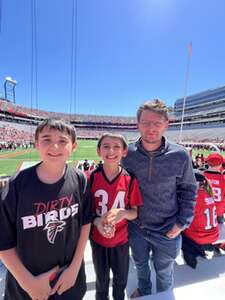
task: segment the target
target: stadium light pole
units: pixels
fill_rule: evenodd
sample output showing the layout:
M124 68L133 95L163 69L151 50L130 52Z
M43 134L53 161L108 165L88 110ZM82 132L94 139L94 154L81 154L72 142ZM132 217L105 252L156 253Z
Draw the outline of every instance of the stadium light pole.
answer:
M188 54L186 70L185 78L184 93L183 105L182 109L181 124L179 135L179 141L181 144L182 140L183 127L184 117L185 108L187 93L188 81L189 77L189 73L190 65L192 54L192 43L190 43L188 49Z
M15 87L17 83L17 81L12 79L10 76L7 76L3 79L5 79L4 85L5 99L8 100L8 95L12 95L13 99L13 103L15 103Z

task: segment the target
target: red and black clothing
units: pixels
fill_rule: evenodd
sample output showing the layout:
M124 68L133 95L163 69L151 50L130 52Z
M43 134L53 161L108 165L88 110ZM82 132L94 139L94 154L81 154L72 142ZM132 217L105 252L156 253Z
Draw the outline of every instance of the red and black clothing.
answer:
M213 197L208 194L205 190L201 188L198 191L196 199L196 203L194 215L194 218L189 228L185 229L183 233L186 236L197 243L201 245L206 244L211 244L217 240L219 235L219 231L217 221L216 206Z
M218 239L219 233L217 218L216 206L214 201L213 192L209 182L203 174L197 170L195 170L195 176L198 183L198 190L196 200L196 204L194 214L194 218L189 228L185 229L183 233L182 246L183 253L183 257L187 264L192 268L196 268L197 264L197 257L200 256L205 257L205 249L210 251L214 248L212 244L214 242Z
M53 184L47 184L40 181L37 175L36 165L19 173L10 179L9 183L2 192L0 208L0 251L6 250L16 247L18 255L24 265L34 276L46 272L57 265L61 267L70 264L74 255L80 235L82 225L90 223L92 218L92 212L90 194L90 190L87 184L85 176L80 172L74 168L67 166L64 176L57 182ZM56 294L48 298L53 300L64 299L62 300L80 299L84 296L86 289L86 280L85 276L84 263L82 263L75 285L60 296ZM14 277L8 272L5 291L5 299L9 300L26 300L30 299L29 295L21 288Z
M217 212L217 216L221 217L224 215L225 209L225 176L218 171L208 170L204 172L204 174L210 183L211 186L213 190L215 203Z
M93 226L91 240L93 259L96 275L96 300L108 299L109 279L109 271L112 270L113 274L113 296L115 300L120 300L124 299L124 292L127 282L129 263L128 230L128 220L123 220L116 224L115 234L114 237L109 239L102 236L94 224ZM110 182L104 172L103 167L99 167L92 173L90 178L92 199L94 207L94 214L100 217L113 208L130 208L142 205L142 200L137 181L135 177L129 174L126 170L122 168L120 173Z

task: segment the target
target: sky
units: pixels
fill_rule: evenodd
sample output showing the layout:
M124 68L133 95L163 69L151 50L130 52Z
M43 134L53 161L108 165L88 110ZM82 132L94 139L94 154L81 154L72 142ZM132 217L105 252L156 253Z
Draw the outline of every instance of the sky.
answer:
M0 95L4 96L4 77L9 76L17 81L16 90L16 103L25 106L58 112L121 116L135 116L138 106L148 99L157 98L163 99L168 106L173 106L176 99L206 90L215 88L225 84L225 0L220 0L71 0L0 0ZM36 24L32 18L31 3L36 3ZM77 6L75 22L72 26L73 6L73 1ZM71 79L72 51L76 60L76 67L74 67ZM189 60L189 69L187 85L185 90L185 76ZM192 41L192 55L189 57L188 46ZM36 47L32 47L32 32ZM36 40L34 31L32 24L36 25ZM74 28L74 38L72 40L72 28ZM73 41L77 42L75 48Z

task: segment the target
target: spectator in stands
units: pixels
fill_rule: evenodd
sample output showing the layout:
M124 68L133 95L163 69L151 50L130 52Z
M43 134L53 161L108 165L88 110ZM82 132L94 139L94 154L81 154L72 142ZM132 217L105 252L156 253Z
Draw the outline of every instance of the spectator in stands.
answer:
M82 171L83 171L83 164L81 163L79 163L77 167L79 169Z
M216 203L217 215L217 219L219 223L223 223L224 222L225 202L225 178L222 172L223 157L220 153L215 152L210 154L207 158L207 162L209 166L208 170L205 171L204 174L209 181L212 187L214 195L215 203Z
M214 250L214 247L212 245L218 238L219 232L217 220L216 207L213 195L213 191L206 177L199 171L195 169L195 175L198 185L198 190L196 198L196 204L195 209L194 218L189 228L185 229L183 233L182 246L184 260L185 260L187 264L193 268L196 268L197 263L196 256L205 256L205 250Z
M199 158L201 157L199 153L195 156L195 161Z
M165 104L160 100L155 100L149 101L140 106L137 112L137 123L139 131L141 135L140 139L134 143L130 144L127 157L123 159L123 166L135 174L139 182L143 200L143 205L139 210L139 215L136 221L129 222L129 240L137 270L138 282L138 289L133 292L130 298L134 298L152 293L152 287L149 263L151 249L152 251L152 258L156 273L156 278L157 292L165 291L173 286L173 267L176 256L178 255L181 247L181 231L185 229L191 222L193 218L195 201L196 183L193 172L191 158L184 148L167 140L163 135L168 126L168 113Z
M205 162L205 159L203 154L201 154L200 159L201 157L202 164L206 163Z
M94 170L96 166L95 161L93 161L90 166L89 170L90 172Z
M90 165L88 160L86 158L83 164L83 170L85 171L89 171L89 169Z
M205 166L204 162L202 161L201 157L198 157L195 159L194 166L193 165L194 169L199 169L197 170L204 171L206 169Z
M32 137L31 136L31 128L33 132L34 127L33 126L29 126L16 123L2 122L1 120L0 125L0 141L4 141L4 149L14 149L19 145L27 145L28 141L30 141Z
M103 162L104 161L100 160L97 166L100 167L104 166L103 165Z

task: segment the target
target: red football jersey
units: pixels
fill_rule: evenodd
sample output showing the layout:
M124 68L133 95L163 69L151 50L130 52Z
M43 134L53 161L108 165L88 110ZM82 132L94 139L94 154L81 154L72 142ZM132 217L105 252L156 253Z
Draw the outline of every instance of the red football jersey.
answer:
M108 180L104 172L103 168L97 168L91 175L91 190L94 207L95 214L101 216L108 212L112 208L129 208L142 205L142 198L139 190L139 186L136 178L132 176L124 169L111 181ZM113 247L124 244L128 241L128 224L127 220L123 220L116 224L115 233L114 237L110 238L106 238L100 234L95 225L93 228L91 238L97 243L105 247Z
M219 172L207 170L207 171L204 172L205 177L207 178L213 190L215 203L216 205L217 212L217 216L223 216L223 215L225 211L225 180L224 175Z
M189 228L184 230L184 234L189 238L197 243L202 245L205 244L210 244L214 242L218 239L219 233L218 225L217 220L216 206L213 197L208 194L202 187L198 191L196 199L196 204L195 209L194 218Z

